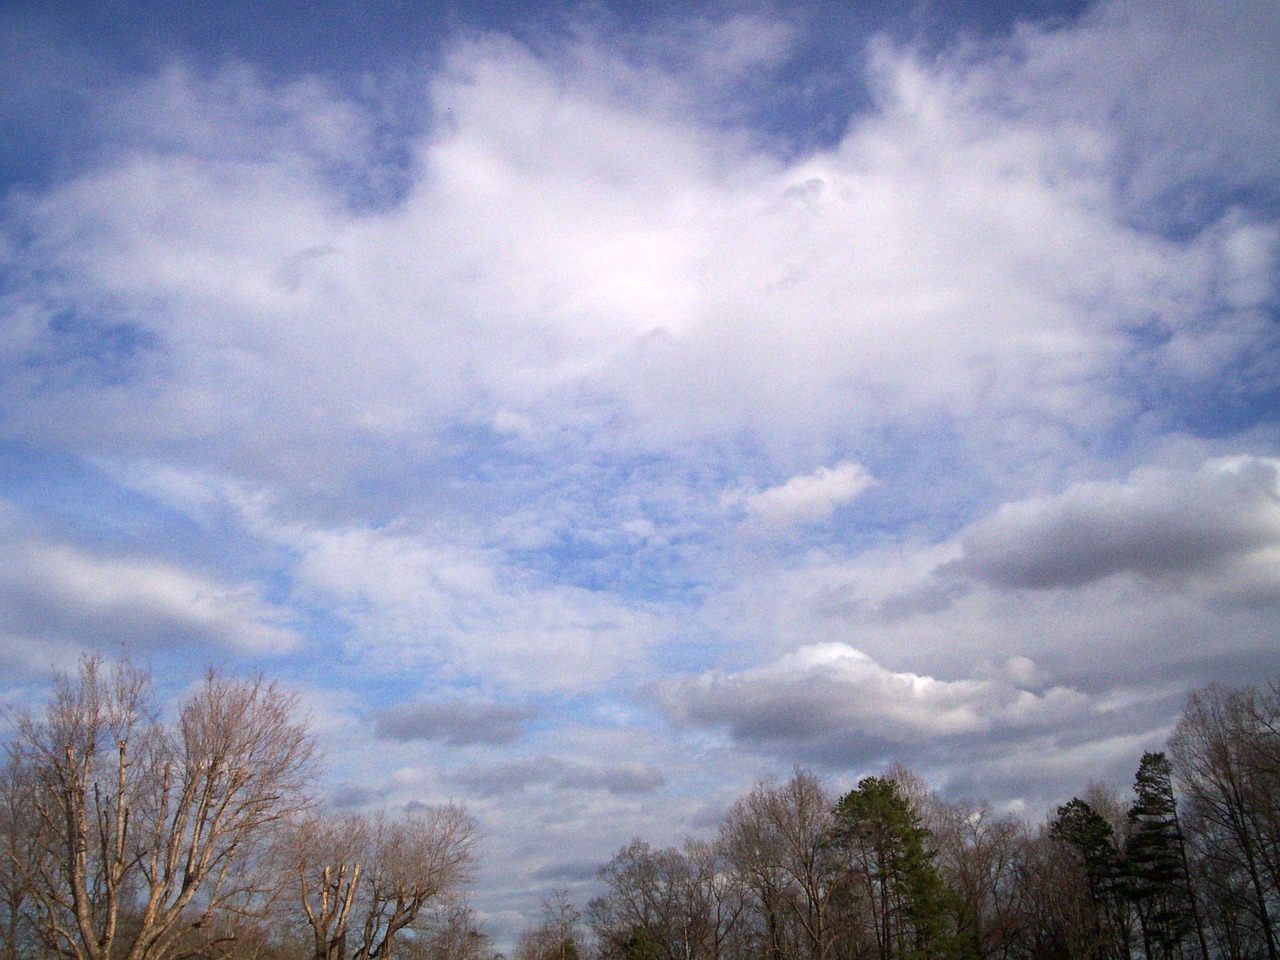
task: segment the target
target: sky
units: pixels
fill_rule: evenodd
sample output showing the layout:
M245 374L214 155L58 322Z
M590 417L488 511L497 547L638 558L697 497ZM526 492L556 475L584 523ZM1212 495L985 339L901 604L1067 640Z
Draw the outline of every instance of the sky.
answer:
M1262 683L1280 671L1280 9L1272 0L941 3L314 3L6 2L0 11L0 695L9 708L42 704L52 675L88 652L146 662L169 697L211 665L270 676L296 692L327 756L321 796L334 811L462 801L485 833L477 907L492 934L510 940L559 886L586 903L595 869L636 835L658 846L711 835L728 806L760 778L805 766L837 790L898 761L943 794L1040 816L1096 780L1128 785L1143 750L1161 749L1193 686Z

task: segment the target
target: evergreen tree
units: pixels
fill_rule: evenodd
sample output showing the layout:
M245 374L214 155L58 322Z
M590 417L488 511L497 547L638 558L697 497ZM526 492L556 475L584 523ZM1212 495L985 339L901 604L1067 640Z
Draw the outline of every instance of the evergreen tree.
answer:
M645 926L637 925L631 931L623 948L623 960L659 960L660 954L658 947Z
M867 890L870 908L875 920L877 948L881 960L951 956L956 948L955 919L948 893L925 841L931 836L893 779L870 777L859 782L858 787L841 798L836 807L837 842L848 853Z
M1080 798L1075 798L1058 808L1056 818L1049 824L1049 832L1053 838L1074 850L1084 877L1093 918L1092 924L1101 956L1127 957L1129 933L1127 915L1127 879L1124 861L1116 842L1112 825L1088 803Z
M1197 932L1201 955L1207 960L1208 955L1188 873L1184 838L1178 821L1171 766L1164 754L1147 752L1142 758L1135 778L1135 802L1128 814L1132 829L1126 848L1127 867L1130 880L1128 891L1138 910L1147 956L1170 959L1180 955L1180 946L1193 931Z

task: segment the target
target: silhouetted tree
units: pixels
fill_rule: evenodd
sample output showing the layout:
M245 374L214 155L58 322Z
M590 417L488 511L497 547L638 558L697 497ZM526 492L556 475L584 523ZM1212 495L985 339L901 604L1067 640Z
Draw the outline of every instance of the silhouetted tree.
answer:
M1194 892L1191 887L1185 839L1180 826L1172 783L1172 769L1164 754L1147 752L1141 759L1134 783L1135 801L1128 814L1132 827L1126 846L1126 862L1130 880L1129 893L1137 907L1147 958L1172 958L1180 955L1180 945L1194 932L1202 960L1208 960L1208 949L1200 923Z
M1268 690L1211 686L1193 692L1170 741L1173 767L1189 807L1194 844L1205 865L1205 877L1219 902L1213 911L1220 926L1248 938L1247 926L1255 926L1268 960L1276 960L1280 953L1275 926L1280 907L1280 730L1280 696L1274 683ZM1234 909L1245 911L1251 921L1243 927L1229 916Z

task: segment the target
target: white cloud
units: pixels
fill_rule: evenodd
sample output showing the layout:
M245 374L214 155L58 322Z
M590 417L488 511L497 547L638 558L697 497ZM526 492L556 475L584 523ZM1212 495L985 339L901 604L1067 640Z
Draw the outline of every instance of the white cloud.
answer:
M497 411L492 418L492 426L499 433L512 435L528 439L534 435L535 427L533 421L528 415L504 408Z
M607 595L545 581L503 563L500 555L431 539L408 530L373 530L361 528L303 529L280 527L276 533L301 553L295 580L300 595L322 605L353 628L351 653L371 668L383 671L433 665L451 679L478 678L516 692L581 691L607 685L643 664L663 622L661 615Z
M878 668L893 674L938 678L942 690L963 691L965 682L990 680L994 663L1018 689L1070 686L1092 697L1109 691L1131 695L1154 724L1163 723L1180 707L1180 689L1211 680L1248 684L1276 672L1274 621L1280 613L1280 585L1274 459L1243 456L1141 468L1122 479L1069 484L1058 494L1010 502L939 542L902 537L855 549L807 544L791 555L732 555L734 578L700 605L690 630L716 652L700 664L726 664L724 691L746 671L761 670L804 647L854 644Z
M693 678L665 682L655 687L659 700L676 723L698 725L726 725L740 742L802 750L812 745L845 742L852 757L866 748L858 740L906 744L1022 729L1042 730L1072 722L1093 708L1086 696L1061 686L1038 691L1018 688L1014 681L1027 671L1020 660L999 678L944 680L914 673L889 671L861 651L846 644L830 643L803 647L769 665L730 674L715 670Z
M753 73L781 66L792 53L797 31L789 24L752 15L738 15L723 21L695 20L690 31L697 37L686 37L683 53L693 52L701 58L696 68L700 78L714 81L741 80Z
M1220 282L1230 303L1254 303L1274 287L1271 230L1242 222L1175 244L1126 224L1110 203L1115 176L1104 119L993 109L992 85L1016 87L1020 77L927 63L882 45L871 58L881 91L877 111L856 119L839 145L783 164L679 111L653 70L622 71L598 84L602 51L584 49L561 63L500 39L459 44L429 90L441 121L412 145L419 162L399 204L360 212L343 206L329 167L380 163L367 144L358 109L318 84L272 87L241 71L208 79L173 70L133 97L158 104L154 120L135 120L136 149L23 206L43 272L59 280L24 293L23 324L9 328L8 353L42 364L8 384L9 431L100 447L202 438L209 454L288 481L373 469L381 445L428 448L446 424L487 419L506 432L533 420L554 430L576 422L589 398L603 420L671 448L738 430L768 445L819 448L880 423L941 416L973 423L971 437L998 436L983 424L1021 424L1003 442L1021 443L1045 422L1093 432L1133 416L1135 406L1120 385L1137 344L1130 333L1156 316L1172 334L1156 357L1182 375L1209 382L1267 334L1262 326L1223 314L1206 326L1207 289ZM67 309L136 330L141 343L103 383L74 376L48 391L50 342L67 338L39 328ZM1216 280L1215 263L1236 264Z
M66 544L26 536L8 537L0 556L0 629L7 646L49 644L64 649L107 648L128 644L143 650L183 648L193 643L222 652L248 656L277 655L291 651L301 640L285 610L265 600L255 584L231 584L158 560L105 555Z
M837 507L849 502L876 482L859 463L843 462L833 467L820 467L811 474L795 476L778 486L753 494L739 493L728 495L727 502L741 502L752 517L768 526L781 526L798 523L813 523L830 519Z

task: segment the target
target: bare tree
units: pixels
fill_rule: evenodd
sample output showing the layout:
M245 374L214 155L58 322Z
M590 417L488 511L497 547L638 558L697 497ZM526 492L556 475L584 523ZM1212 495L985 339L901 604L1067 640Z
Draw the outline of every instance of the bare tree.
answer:
M1013 876L1009 891L1010 913L1014 921L1014 931L1002 955L1023 958L1051 958L1065 960L1093 960L1104 955L1105 944L1097 929L1094 907L1086 893L1087 883L1082 866L1065 845L1054 838L1045 824L1035 834L1025 834L1013 864Z
M110 668L97 658L85 657L75 677L59 676L44 717L19 714L9 753L10 775L19 777L31 792L30 849L22 863L10 858L31 900L33 921L46 948L76 960L165 960L190 931L209 924L220 915L258 910L269 893L265 854L273 828L305 803L314 743L305 726L295 720L296 698L261 680L230 680L213 671L179 706L177 723L169 727L158 720L149 676L126 659Z
M728 951L728 945L738 932L745 903L741 886L716 845L688 839L682 847L655 851L639 839L620 850L597 874L607 891L589 903L588 914L600 957L619 958L649 953L663 960L720 960Z
M600 868L597 875L606 892L591 900L587 909L588 919L602 956L617 960L627 955L634 939L641 936L657 955L669 960L673 955L668 934L671 923L672 902L663 867L663 853L652 849L647 842L637 839L619 850L611 860Z
M681 852L686 864L685 898L687 914L690 918L690 934L685 938L694 945L687 956L718 960L730 955L739 940L742 926L741 921L746 905L745 892L725 859L720 845L701 841L686 840Z
M542 919L538 924L523 931L516 945L516 960L577 960L582 955L580 926L581 914L572 901L567 888L556 888L541 903Z
M1004 955L1016 931L1011 892L1015 880L1019 852L1026 840L1026 824L1012 815L996 815L986 804L958 802L949 804L937 803L932 810L933 838L938 850L937 866L957 900L961 933L975 955L980 957Z
M581 935L580 929L581 913L572 900L567 888L557 887L542 902L543 923L552 931L554 939L554 960L576 960L581 951L580 947Z
M345 960L348 935L363 869L370 854L370 830L366 819L356 815L333 817L313 815L299 822L296 833L297 855L298 895L313 938L313 955L316 960Z
M447 896L431 907L425 920L420 918L417 931L419 935L397 946L397 952L407 960L497 960L502 954L496 954L489 938L471 907L463 897Z
M805 952L813 960L826 960L838 929L833 920L831 905L845 875L842 863L833 841L833 802L815 776L799 768L785 784L763 781L737 802L724 823L721 836L725 851L748 887L754 890L765 916L770 956L777 958L784 953L782 923L788 919Z
M371 819L355 815L336 818L309 818L298 825L296 845L297 894L313 937L314 960L392 960L399 933L415 924L425 907L461 889L472 880L478 837L475 824L460 806L449 805L419 808L398 821L379 815Z
M1170 743L1174 772L1188 802L1191 838L1205 862L1212 889L1222 896L1212 912L1223 919L1217 928L1239 929L1230 916L1236 905L1252 918L1247 927L1256 927L1268 958L1280 958L1280 934L1276 930L1280 907L1280 757L1280 691L1212 686L1193 692Z
M30 786L15 766L9 764L0 775L0 906L0 960L17 960L35 953L34 945L38 938L33 922L30 893L22 865L34 862L38 853L33 841L34 811Z

